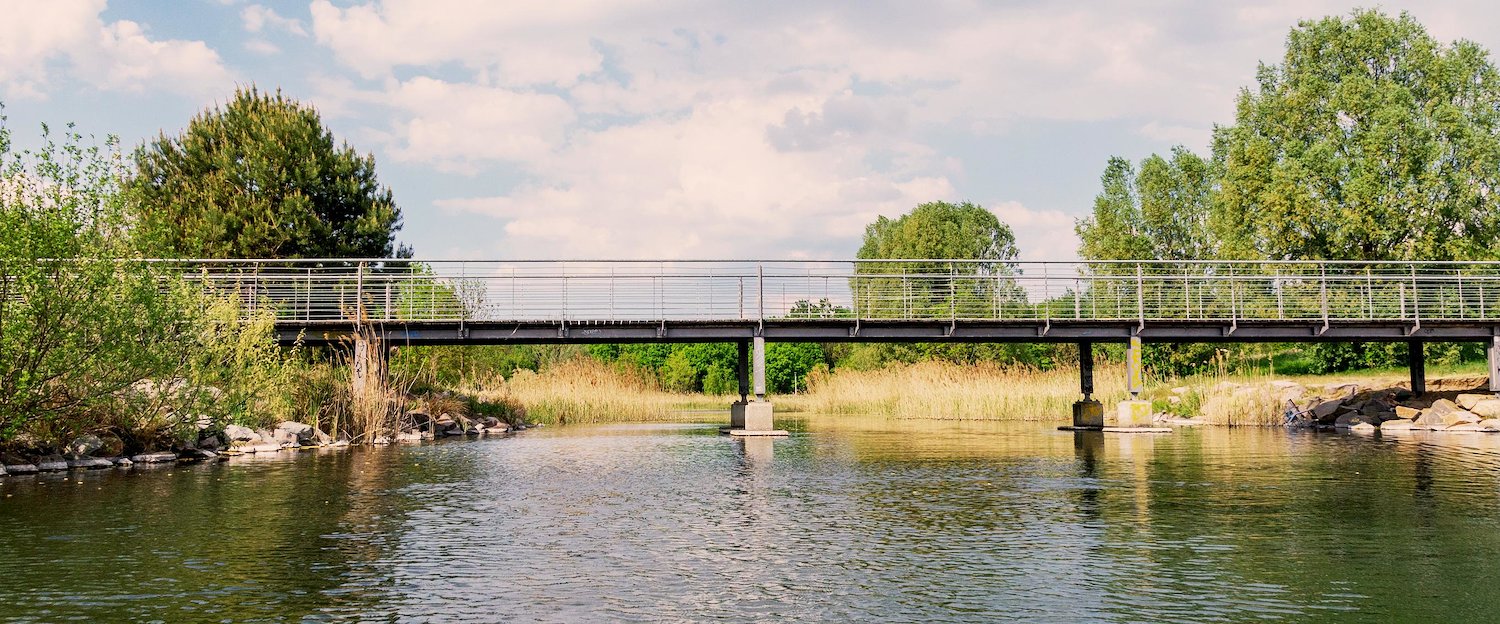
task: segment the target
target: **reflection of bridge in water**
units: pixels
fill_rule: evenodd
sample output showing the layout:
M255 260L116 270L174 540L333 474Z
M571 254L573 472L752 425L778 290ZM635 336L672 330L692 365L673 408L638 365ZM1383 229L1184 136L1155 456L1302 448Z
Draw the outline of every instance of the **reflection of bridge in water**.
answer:
M1083 394L1092 394L1092 342L1129 343L1129 361L1138 362L1140 342L1234 342L1407 341L1413 392L1423 392L1424 341L1481 341L1489 344L1492 372L1500 355L1500 262L994 262L955 260L739 261L448 261L340 260L228 260L184 262L188 272L212 291L239 293L247 310L271 310L281 343L330 344L353 340L356 349L382 359L386 350L361 348L368 338L389 345L693 342L734 342L740 345L740 401L734 423L748 429L770 429L770 405L765 401L764 348L765 341L868 342L1072 342L1080 345Z

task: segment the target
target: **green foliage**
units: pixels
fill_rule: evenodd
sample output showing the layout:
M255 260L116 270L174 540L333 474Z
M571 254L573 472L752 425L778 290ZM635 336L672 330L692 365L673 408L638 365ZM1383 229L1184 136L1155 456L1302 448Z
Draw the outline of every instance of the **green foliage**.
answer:
M704 393L712 395L726 395L738 393L738 382L736 371L732 368L719 363L713 363L708 369L703 380L702 389Z
M1291 31L1282 64L1261 66L1255 87L1240 92L1234 124L1216 129L1213 152L1224 169L1215 213L1225 257L1284 259L1408 259L1433 260L1493 258L1500 235L1500 199L1493 191L1500 183L1500 81L1483 48L1466 40L1443 46L1406 13L1394 18L1375 10L1359 10L1345 18L1333 17L1303 22Z
M955 316L959 317L990 316L994 308L1008 302L1025 304L1025 293L1010 279L1000 279L1015 273L1010 263L1018 254L1012 230L987 209L972 203L931 202L919 205L909 213L893 220L882 216L867 226L862 246L856 254L858 259L875 260L933 259L989 261L985 262L880 262L858 263L850 285L855 301L854 313L863 318Z
M1216 179L1212 164L1182 147L1173 147L1170 161L1155 154L1142 161L1138 173L1125 158L1111 157L1101 178L1102 192L1096 197L1092 215L1077 222L1076 231L1081 241L1080 256L1093 260L1173 260L1210 258L1214 253L1215 236L1210 226L1211 207Z
M659 372L662 387L670 391L679 392L691 392L697 389L698 383L698 373L690 361L685 350L674 350L669 356Z
M179 267L130 260L137 243L130 237L128 197L118 186L122 165L112 138L102 147L85 145L83 137L70 131L58 143L44 127L44 145L38 151L10 152L9 130L0 122L0 314L0 443L27 432L33 445L54 447L83 432L116 433L138 448L165 444L194 430L203 416L212 422L289 414L292 410L277 390L286 386L284 359L272 341L268 317L241 324L234 301L209 299L181 278Z
M767 391L776 394L783 394L806 390L807 386L806 377L816 366L825 363L824 351L816 343L790 343L777 342L766 344L766 379Z
M1016 258L1017 251L1013 232L991 212L981 206L966 202L958 204L932 202L919 205L909 213L893 220L882 216L866 227L864 241L856 257L862 259L965 259L1006 261Z
M141 202L136 217L154 252L185 257L270 258L408 256L409 250L393 248L394 234L400 228L401 214L388 189L377 183L373 156L361 156L346 144L337 145L315 109L280 95L263 94L253 88L239 89L223 108L214 108L195 117L179 137L160 136L135 152L135 171L126 183Z

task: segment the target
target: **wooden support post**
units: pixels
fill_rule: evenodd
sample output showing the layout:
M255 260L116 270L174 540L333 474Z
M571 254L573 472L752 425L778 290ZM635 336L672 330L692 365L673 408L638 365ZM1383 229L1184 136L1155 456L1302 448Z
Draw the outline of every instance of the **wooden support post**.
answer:
M1425 394L1425 355L1424 344L1420 341L1408 341L1408 363L1412 394L1418 396Z

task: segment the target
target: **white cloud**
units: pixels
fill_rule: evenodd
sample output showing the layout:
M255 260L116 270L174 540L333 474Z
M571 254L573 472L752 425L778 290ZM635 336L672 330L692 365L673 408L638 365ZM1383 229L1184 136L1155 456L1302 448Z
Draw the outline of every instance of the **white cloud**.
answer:
M244 45L245 49L253 53L266 56L280 54L280 48L271 42L261 39L248 39Z
M0 86L20 97L43 98L61 75L72 76L102 90L142 91L148 88L195 94L222 90L233 82L217 54L202 41L153 40L140 24L125 19L105 24L99 16L105 7L104 0L60 0L52 2L23 2L11 0L0 4L0 47Z
M1029 261L1077 261L1079 243L1074 230L1075 218L1059 210L1033 210L1016 201L991 203L988 207L1003 222L1010 226L1017 242L1019 259Z
M426 77L419 77L405 82L393 83L386 92L358 94L366 103L392 107L396 118L388 135L389 148L395 158L402 161L423 163L442 170L473 173L483 164L528 162L543 159L563 146L566 129L576 120L572 108L559 96L466 84L457 84Z
M267 28L281 30L300 36L306 36L307 32L300 21L282 16L273 9L259 4L246 6L240 13L245 30L250 33L260 33Z

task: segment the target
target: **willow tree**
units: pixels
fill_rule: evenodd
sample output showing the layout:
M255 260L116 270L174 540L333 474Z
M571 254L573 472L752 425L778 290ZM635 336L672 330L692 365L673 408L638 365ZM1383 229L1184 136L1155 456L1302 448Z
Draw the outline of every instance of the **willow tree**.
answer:
M1215 210L1222 251L1229 257L1280 259L1432 260L1494 258L1500 230L1500 79L1484 48L1469 41L1439 44L1415 19L1404 13L1394 18L1374 10L1361 10L1350 15L1303 22L1291 31L1282 64L1260 66L1256 85L1239 93L1234 124L1216 129L1213 149L1224 170Z
M137 226L160 254L194 257L306 258L311 257L386 257L410 254L394 245L394 236L401 226L401 212L388 189L377 182L373 156L360 154L345 143L337 143L315 109L277 93L265 94L253 88L237 90L229 103L200 113L179 136L162 135L136 150L134 171L126 183L138 202Z

